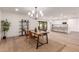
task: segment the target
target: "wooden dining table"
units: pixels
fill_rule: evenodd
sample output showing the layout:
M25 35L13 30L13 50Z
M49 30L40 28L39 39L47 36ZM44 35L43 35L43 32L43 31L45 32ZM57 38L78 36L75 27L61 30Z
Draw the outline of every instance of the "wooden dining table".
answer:
M40 31L34 32L36 31L31 31L32 33L33 34L37 36L37 38L36 42L37 40L36 49L39 49L37 48L45 44L48 44L48 33L50 32L44 31ZM45 40L47 41L44 43L43 43L38 40L40 40L40 36L43 36L41 37L45 36L47 38ZM39 44L40 44L40 45L39 46Z

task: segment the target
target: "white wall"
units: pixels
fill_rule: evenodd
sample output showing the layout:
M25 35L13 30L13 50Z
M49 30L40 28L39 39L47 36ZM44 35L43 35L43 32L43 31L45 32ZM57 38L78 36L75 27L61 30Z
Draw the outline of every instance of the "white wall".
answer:
M76 22L76 29L77 27L76 31L79 32L79 19L77 19Z
M52 23L57 24L63 24L61 23L68 20L62 20L52 21L52 19L49 20L45 19L47 20L43 19L45 20L42 19L36 20L29 18L25 15L20 14L16 13L2 12L0 12L0 20L5 20L7 17L8 20L11 24L10 29L7 34L8 37L17 36L21 33L19 33L20 29L19 30L20 26L20 23L18 22L22 19L26 19L30 21L30 30L33 29L38 26L38 21L47 21L48 23L48 31L51 31L51 25ZM69 31L74 31L79 32L79 19L68 19ZM1 37L1 33L0 31L0 35Z
M32 30L33 30L38 27L38 21L31 18L29 18L29 29Z
M69 19L70 29L70 30L75 32L79 32L79 19L75 19L77 18L73 19Z
M64 20L60 20L56 19L58 20L52 20L52 24L62 24L62 22L67 22L67 18L66 20L62 19Z
M7 37L11 37L20 35L19 31L20 31L19 27L20 29L20 23L18 22L22 19L26 19L29 20L30 24L29 22L29 28L30 30L34 30L36 26L37 28L38 24L39 26L38 21L48 21L48 30L50 30L50 24L49 26L50 22L47 20L35 20L31 18L28 18L27 16L15 13L3 12L2 12L1 16L1 20L9 19L7 20L11 23L9 31L7 33ZM3 35L2 33L1 35Z
M79 32L79 19L77 18L78 19L74 18L76 19L72 18L71 19L63 20L65 19L61 20L55 20L51 21L51 24L62 24L62 22L67 22L68 24L68 33L75 31L73 32Z
M74 26L74 20L72 19L68 19L68 28L69 32L71 32L76 28L72 26Z
M0 41L1 39L1 10L0 12Z
M18 22L22 19L26 19L26 17L27 16L16 13L3 12L2 13L1 20L5 20L7 18L10 23L10 29L7 34L8 37L16 36L20 35L19 31L20 31L19 27L20 29L20 23ZM2 33L2 35L3 35L3 34Z
M49 32L50 30L50 24L51 26L50 22L51 24L50 20L41 19L35 20L30 18L29 20L30 24L29 28L30 30L34 30L36 27L37 29L39 24L38 21L47 21L47 26L48 24L47 29Z

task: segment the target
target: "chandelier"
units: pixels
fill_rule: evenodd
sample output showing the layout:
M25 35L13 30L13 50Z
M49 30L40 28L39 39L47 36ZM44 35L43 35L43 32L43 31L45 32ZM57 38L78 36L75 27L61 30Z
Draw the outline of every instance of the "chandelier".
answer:
M44 15L43 14L43 13L40 9L39 11L37 7L35 7L33 8L35 9L30 12L28 12L28 16L31 18L32 18L36 20Z

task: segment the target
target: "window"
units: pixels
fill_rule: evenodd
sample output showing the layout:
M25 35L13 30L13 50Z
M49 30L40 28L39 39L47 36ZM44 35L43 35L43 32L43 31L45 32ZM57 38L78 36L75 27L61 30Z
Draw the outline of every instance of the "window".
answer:
M41 30L46 31L47 29L47 21L37 21L39 22L39 26L38 29Z

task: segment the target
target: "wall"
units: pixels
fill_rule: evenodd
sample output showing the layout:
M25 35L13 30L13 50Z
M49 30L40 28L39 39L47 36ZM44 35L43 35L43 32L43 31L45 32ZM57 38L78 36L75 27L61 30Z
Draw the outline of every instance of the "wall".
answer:
M77 18L73 19L69 19L70 29L70 30L75 32L79 32L79 19Z
M64 20L60 20L56 19L58 20L52 20L52 24L62 24L62 22L67 22L67 18L66 20L62 19Z
M76 19L76 31L79 32L79 19Z
M27 16L16 13L3 12L2 11L2 15L1 18L2 16L1 20L5 20L7 18L10 23L10 29L7 34L7 37L17 36L21 33L19 33L20 29L20 25L19 21L22 19L26 19L26 17ZM3 35L3 34L2 33L2 35Z
M62 22L67 22L68 24L68 33L73 32L79 32L79 19L77 18L70 18L72 19L63 20L65 19L61 20L55 20L51 21L51 24L62 24Z
M38 19L40 20L35 20L31 18L29 18L26 16L21 14L15 13L13 13L9 12L11 13L7 12L2 12L1 16L1 20L3 20L8 19L8 20L11 24L10 23L10 28L8 32L7 33L7 37L11 37L20 35L19 31L20 31L19 27L20 29L20 23L18 22L22 19L26 19L27 17L27 21L28 19L30 23L29 24L29 28L30 30L34 30L36 26L37 28L38 24L38 21L46 21L48 20L42 20ZM48 22L48 30L50 30L50 25L49 24L51 23ZM2 33L1 35L3 35Z
M1 10L0 12L0 41L1 39Z
M20 26L20 23L18 22L22 19L24 19L28 18L26 19L30 21L30 30L34 30L34 28L38 26L38 21L47 21L48 23L48 31L51 31L51 25L52 23L56 24L60 24L65 21L67 21L67 20L62 20L52 21L53 19L48 20L46 19L42 19L36 20L29 18L25 15L16 13L2 12L0 12L0 20L5 20L7 17L8 20L11 24L10 29L7 34L8 37L18 36L20 33L19 34L20 28L19 30ZM70 32L73 31L79 32L79 19L68 19L68 25L70 26L68 27ZM1 36L1 32L0 33L0 38ZM0 29L1 30L1 27ZM2 35L3 35L3 34L2 33Z
M38 27L38 21L31 18L29 18L29 29L32 30L33 30Z
M55 19L57 20L52 20L51 23L51 30L52 28L52 24L55 24L55 26L60 27L61 26L65 26L63 25L62 24L63 22L67 22L66 28L67 26L68 29L66 30L65 30L68 34L70 31L69 32L68 23L68 19L64 19L60 20L61 19ZM62 31L64 30L60 30L58 31Z
M74 31L75 27L73 27L74 25L74 20L72 19L68 19L68 26L69 32L70 32Z
M50 31L50 25L51 21L49 20L41 19L35 20L30 18L29 20L30 22L30 28L29 26L30 30L35 30L33 29L38 28L39 23L37 22L40 21L47 21L47 31Z

